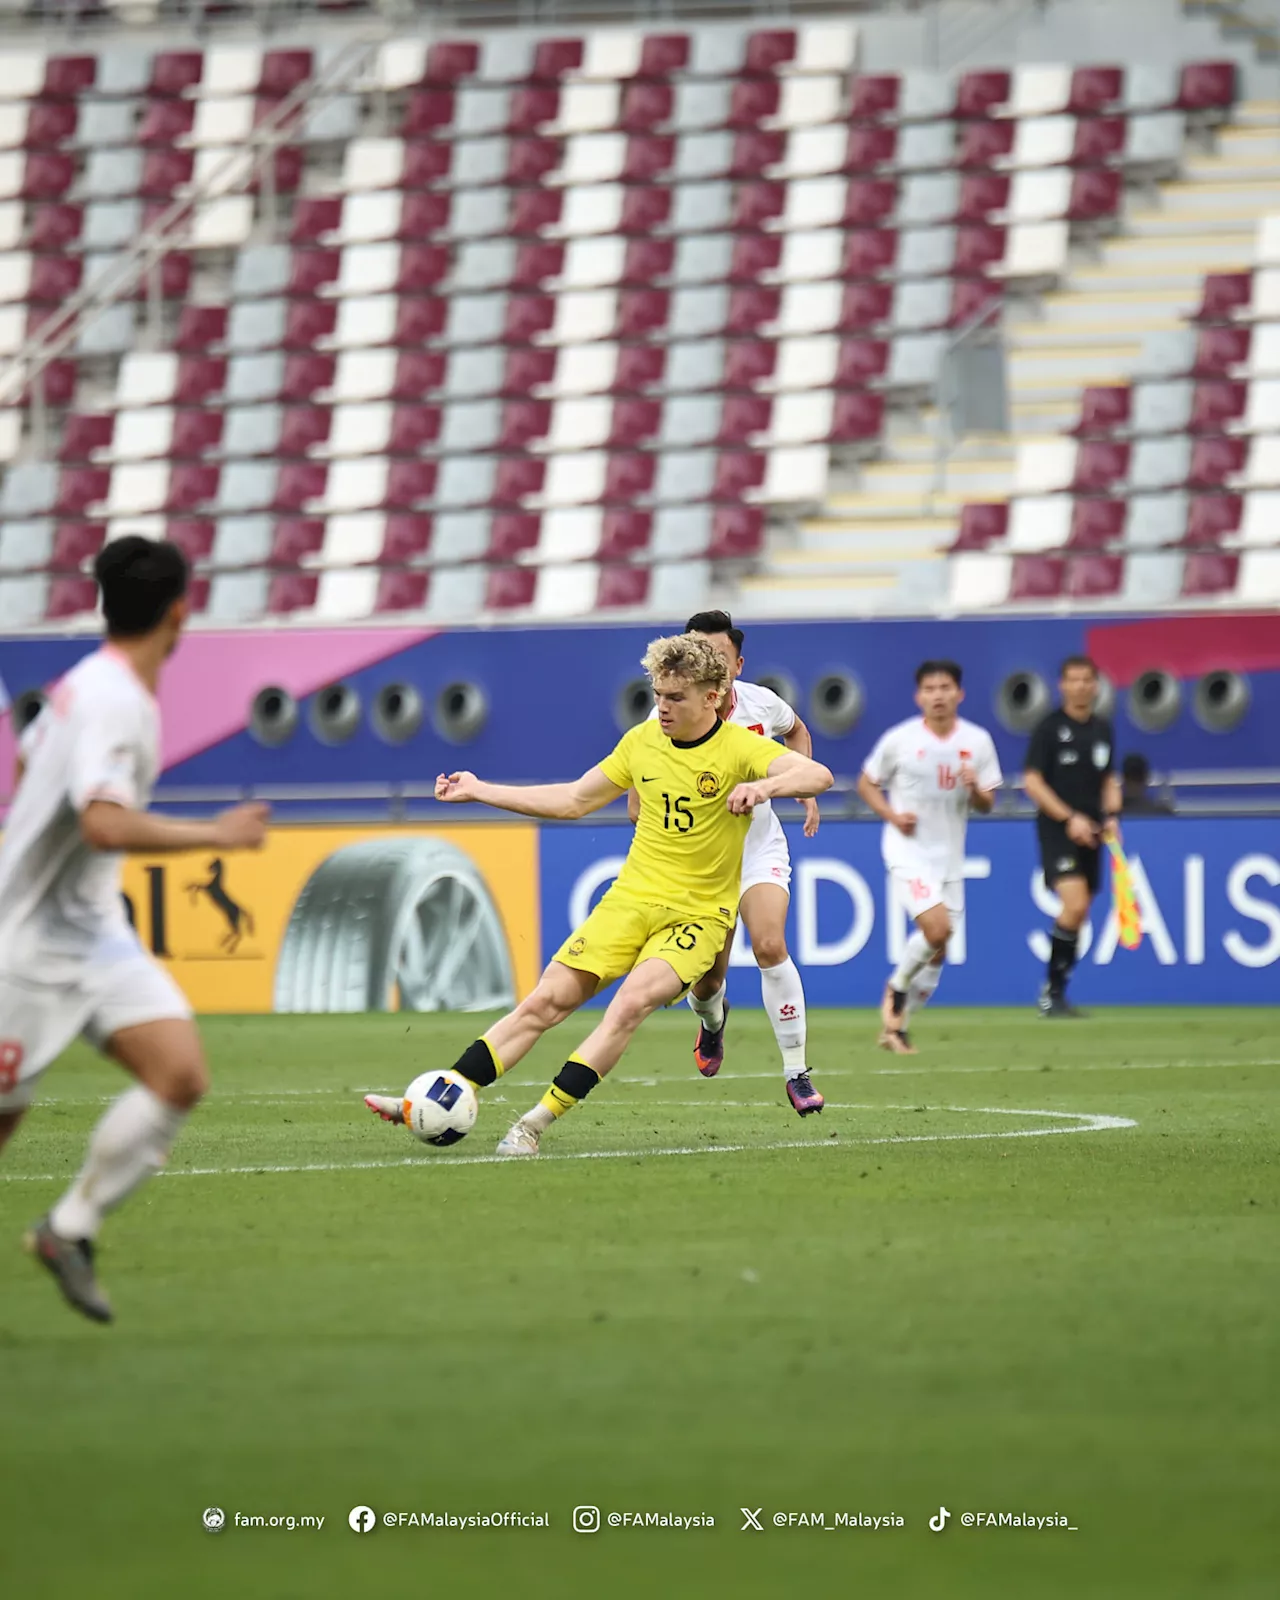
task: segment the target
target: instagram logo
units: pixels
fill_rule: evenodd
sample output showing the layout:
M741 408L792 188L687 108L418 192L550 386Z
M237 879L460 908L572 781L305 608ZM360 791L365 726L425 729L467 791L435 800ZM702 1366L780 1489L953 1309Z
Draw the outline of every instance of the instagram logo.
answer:
M599 1508L594 1506L579 1506L573 1509L572 1518L572 1525L575 1532L580 1533L594 1533L599 1531L601 1526L601 1514Z

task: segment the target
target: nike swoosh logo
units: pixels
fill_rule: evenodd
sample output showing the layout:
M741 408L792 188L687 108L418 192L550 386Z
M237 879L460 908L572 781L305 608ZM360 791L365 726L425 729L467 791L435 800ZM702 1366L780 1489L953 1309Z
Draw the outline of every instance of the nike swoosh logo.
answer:
M642 783L646 783L657 780L653 777L642 777L640 781Z

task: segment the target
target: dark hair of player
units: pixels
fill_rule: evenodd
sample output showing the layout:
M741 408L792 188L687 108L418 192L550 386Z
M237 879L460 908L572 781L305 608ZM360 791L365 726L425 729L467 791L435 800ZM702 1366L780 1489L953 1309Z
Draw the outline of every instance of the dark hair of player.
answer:
M1087 669L1096 679L1099 675L1099 670L1095 661L1087 655L1078 654L1069 656L1063 660L1059 670L1060 679L1065 676L1068 671L1074 668Z
M947 659L931 659L922 663L916 670L915 681L917 688L930 676L941 674L951 677L958 688L962 687L962 669L957 662Z
M728 635L741 656L745 637L744 631L734 626L731 615L723 610L709 610L697 613L688 619L685 629L685 633L698 633L711 636L718 635Z
M106 544L95 560L94 575L99 585L108 636L125 638L146 636L160 625L173 603L186 593L191 573L186 556L177 545L132 534Z

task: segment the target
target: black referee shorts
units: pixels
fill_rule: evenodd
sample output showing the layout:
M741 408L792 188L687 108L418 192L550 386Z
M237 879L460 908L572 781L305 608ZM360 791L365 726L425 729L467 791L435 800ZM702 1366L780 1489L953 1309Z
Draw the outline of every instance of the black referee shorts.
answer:
M1041 815L1036 818L1044 879L1050 888L1061 878L1077 876L1084 879L1088 887L1091 897L1097 895L1100 879L1101 852L1099 848L1082 847L1068 837L1065 823Z

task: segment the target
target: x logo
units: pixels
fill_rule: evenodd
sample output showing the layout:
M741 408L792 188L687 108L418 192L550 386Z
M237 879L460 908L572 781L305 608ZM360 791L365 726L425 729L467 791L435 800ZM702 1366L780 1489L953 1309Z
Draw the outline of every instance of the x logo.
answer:
M758 1531L764 1531L758 1518L763 1508L759 1507L754 1510L743 1507L740 1509L745 1518L740 1531L747 1531L751 1529Z

